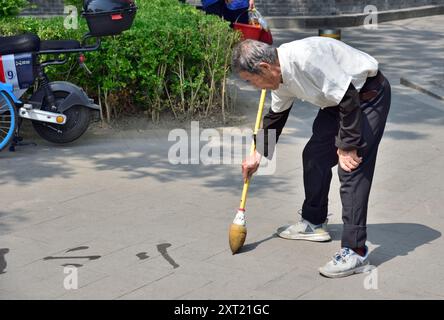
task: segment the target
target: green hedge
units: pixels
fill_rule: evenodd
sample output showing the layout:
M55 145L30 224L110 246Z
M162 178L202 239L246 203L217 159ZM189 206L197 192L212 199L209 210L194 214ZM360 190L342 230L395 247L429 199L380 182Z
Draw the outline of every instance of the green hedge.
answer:
M92 96L100 99L105 106L107 118L129 112L146 111L156 122L163 111L169 110L177 117L186 117L198 115L206 115L211 111L223 112L226 96L224 92L225 79L229 70L229 64L232 48L239 39L239 35L230 29L228 23L215 16L206 15L202 12L189 5L184 5L175 0L158 0L142 1L137 2L139 8L136 19L131 30L124 32L121 36L103 38L103 44L100 51L86 54L87 64L93 75L89 76L75 64L74 57L67 66L46 68L52 80L68 80L84 88ZM62 39L66 38L81 39L82 35L88 31L86 23L82 17L78 30L66 30L63 26L63 18L40 19L18 17L20 18L0 18L0 34L8 35L20 32L35 32L43 39Z
M0 0L0 17L16 16L16 15L20 13L20 11L28 6L29 6L29 2L26 0Z

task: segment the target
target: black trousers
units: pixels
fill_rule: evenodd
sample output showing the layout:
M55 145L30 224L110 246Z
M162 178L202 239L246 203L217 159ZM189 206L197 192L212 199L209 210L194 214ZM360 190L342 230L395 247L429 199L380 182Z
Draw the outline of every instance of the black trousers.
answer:
M230 21L232 27L235 22L241 23L248 24L249 20L248 11L248 7L235 10L231 10L226 7L225 6L224 13L224 18L225 20Z
M206 13L207 14L211 14L219 16L219 17L223 17L225 4L223 0L218 0L217 2L207 7L203 8L203 9Z
M338 165L338 172L341 186L340 193L342 204L342 217L344 225L341 244L342 247L357 248L364 247L367 237L366 227L368 203L378 149L384 130L391 102L391 87L386 78L378 88L378 95L372 99L366 102L361 101L361 107L363 115L361 136L366 143L366 147L357 153L363 158L362 163L350 173L345 171ZM328 210L328 196L332 175L332 168L338 164L337 148L335 146L335 139L339 129L339 107L328 107L320 110L313 124L313 134L303 151L303 170L305 194L305 199L302 209L302 217L314 224L320 224L326 221Z

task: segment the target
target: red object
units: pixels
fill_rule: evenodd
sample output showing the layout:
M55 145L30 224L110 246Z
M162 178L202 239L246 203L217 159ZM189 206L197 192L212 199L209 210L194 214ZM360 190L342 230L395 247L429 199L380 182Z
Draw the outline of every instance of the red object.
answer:
M112 18L112 20L122 20L123 18L122 14L116 14L111 16Z
M248 24L238 23L235 22L233 25L233 28L240 31L243 35L242 40L248 39L259 40L262 32L262 30L260 26L256 26Z
M274 44L273 43L273 38L271 32L272 31L268 31L262 30L262 32L259 41L266 43L270 45Z
M270 45L273 43L273 39L272 35L270 31L266 31L259 26L252 25L248 24L238 23L233 23L233 28L240 31L243 35L242 40L249 39L257 40L266 43Z
M6 83L6 79L5 78L3 64L2 57L0 54L0 82L5 83Z
M80 63L84 63L86 60L85 56L82 54L80 54L79 57L79 61Z

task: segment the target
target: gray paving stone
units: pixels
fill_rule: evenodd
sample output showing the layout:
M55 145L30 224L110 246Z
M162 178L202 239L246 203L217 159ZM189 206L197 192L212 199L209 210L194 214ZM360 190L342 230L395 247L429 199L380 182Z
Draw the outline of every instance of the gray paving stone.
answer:
M183 296L190 293L211 283L210 281L197 275L183 275L175 273L171 273L164 276L123 295L118 299L132 299L130 300L139 299L179 299Z

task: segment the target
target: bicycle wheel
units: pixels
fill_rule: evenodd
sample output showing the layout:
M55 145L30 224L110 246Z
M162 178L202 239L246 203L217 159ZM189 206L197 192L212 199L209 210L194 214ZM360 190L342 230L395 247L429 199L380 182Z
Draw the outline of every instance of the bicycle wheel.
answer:
M9 96L2 92L0 92L0 151L5 148L13 137L17 119L15 111L15 106L10 99Z

